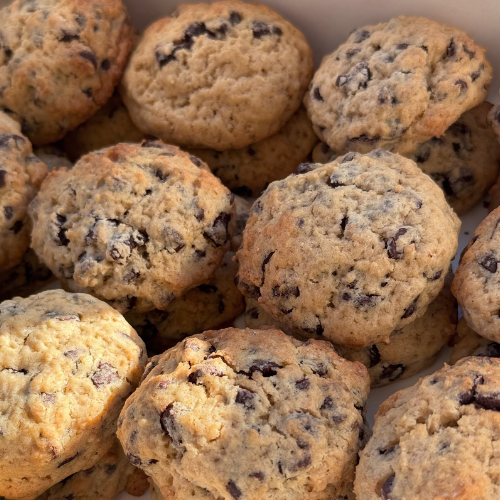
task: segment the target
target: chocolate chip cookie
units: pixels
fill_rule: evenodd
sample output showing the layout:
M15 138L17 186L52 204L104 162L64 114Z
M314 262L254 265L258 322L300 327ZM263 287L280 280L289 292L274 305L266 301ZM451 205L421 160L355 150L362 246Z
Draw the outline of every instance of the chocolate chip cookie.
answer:
M173 346L186 337L210 329L220 327L231 321L245 310L245 301L234 282L234 278L237 272L237 264L232 260L234 253L228 252L211 278L205 283L188 291L181 297L172 301L165 311L156 310L145 313L129 313L125 315L126 320L130 323L145 342L150 352L156 354L161 353Z
M456 251L460 221L446 202L442 190L410 160L383 150L376 150L368 154L350 153L326 165L302 165L299 171L304 172L273 183L253 205L237 256L239 262L238 287L246 297L256 299L265 311L285 325L292 332L305 332L321 335L335 343L358 349L380 342L389 342L391 333L418 319L442 288L447 271Z
M158 20L147 28L131 58L122 80L121 93L133 121L142 131L168 142L191 147L214 149L218 151L243 148L277 133L298 109L313 73L312 53L303 34L275 12L263 5L244 3L238 0L226 0L210 4L182 5L168 17Z
M500 268L498 264L500 260L500 208L496 208L486 217L477 228L464 251L452 285L452 290L461 308L462 313L469 326L480 335L496 342L500 342Z
M478 202L497 178L498 171L500 164L500 145L487 122L487 114L493 106L489 103L485 102L480 105L464 113L457 122L450 126L443 136L434 138L419 146L415 152L408 156L443 189L447 200L458 215L464 214Z
M375 148L382 148L403 154L411 153L422 143L434 137L440 137L466 111L478 105L485 99L493 71L485 56L485 50L476 44L461 30L425 18L400 16L387 22L355 30L337 50L324 58L320 67L314 76L304 101L316 134L340 155L349 151L367 152Z
M458 320L456 302L448 287L444 287L438 296L428 307L424 315L402 328L391 333L388 344L379 343L357 350L336 344L333 345L339 354L350 361L359 361L367 367L372 387L379 387L387 385L393 382L411 377L434 363L441 349L454 334ZM281 325L259 307L257 302L252 299L247 299L247 308L245 314L245 325L255 329L264 325L274 325L286 332L286 328ZM301 338L307 337L322 338L303 331Z
M381 405L376 416L373 434L362 454L357 468L354 489L357 500L384 500L407 499L432 500L442 499L473 500L492 500L500 496L500 486L497 480L498 464L498 444L500 437L500 398L498 390L500 379L500 360L486 357L470 357L462 360L452 367L448 366L429 376L422 378L416 385L393 394Z
M295 171L298 165L307 157L318 140L313 130L304 108L300 107L299 109L279 132L259 142L254 143L243 149L236 150L218 151L198 149L191 152L207 163L215 175L220 178L222 182L234 192L243 196L258 196L272 181L284 178Z
M144 470L156 483L163 497L184 500L194 497L208 499L303 499L306 490L308 498L325 500L340 495L352 480L358 451L365 439L364 407L369 388L369 378L364 366L341 359L328 342L312 340L302 343L277 330L240 330L232 328L189 337L162 355L151 360L140 388L128 400L119 418L118 435L131 462Z
M0 11L0 109L10 113L21 123L23 133L28 136L33 144L40 146L57 141L96 112L110 97L121 76L133 42L133 31L121 0L97 0L89 3L77 0L17 0Z
M85 291L105 300L121 312L132 310L139 312L167 308L171 301L191 288L206 282L216 270L228 248L235 225L233 196L198 158L157 141L144 141L141 145L121 144L86 155L69 171L51 172L38 195L29 208L33 222L32 246L42 260L70 291Z
M76 161L82 156L87 153L120 143L136 143L140 142L145 138L145 134L139 131L133 123L127 110L122 101L118 92L116 92L109 101L91 117L76 129L68 133L63 139L62 144L65 152L72 161Z
M69 294L61 290L51 290L24 299L18 298L0 303L0 495L10 499L33 498L74 473L94 466L113 444L117 418L125 400L138 383L147 360L144 343L119 313L106 304L86 294Z
M0 111L0 256L0 272L13 268L21 262L24 254L29 249L31 226L27 212L28 205L35 195L47 173L47 166L33 154L30 142L21 132L19 125L6 114Z

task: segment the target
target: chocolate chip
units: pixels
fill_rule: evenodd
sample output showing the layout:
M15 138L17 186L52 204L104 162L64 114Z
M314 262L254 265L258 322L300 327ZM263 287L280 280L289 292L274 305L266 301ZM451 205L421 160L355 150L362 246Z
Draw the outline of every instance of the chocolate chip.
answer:
M352 161L356 157L356 153L350 152L343 157L341 164L346 163ZM332 180L333 183L333 173L330 179ZM341 185L343 184L338 184Z
M12 219L14 212L13 207L9 206L5 206L4 209L4 215L6 219L7 220L8 220Z
M304 174L313 170L316 168L316 164L304 162L305 163L300 163L294 173L298 175Z
M190 38L199 36L204 34L208 31L207 30L205 23L201 22L201 23L197 22L193 23L187 28L185 32L185 36Z
M320 91L319 87L315 87L313 93L313 98L318 101L323 102L324 102L324 100L320 92Z
M380 140L380 136L378 135L371 137L365 134L361 134L361 135L357 137L350 138L349 137L347 141L350 143L357 143L357 142L370 144L374 144Z
M238 24L242 21L242 17L241 16L238 12L234 11L233 11L230 13L229 20L232 26L234 26Z
M381 376L380 374L380 379L386 379L392 382L400 378L404 374L405 370L405 366L401 364L391 364L383 366Z
M104 362L100 362L97 369L91 377L92 382L97 388L114 383L118 382L120 379L118 372L113 366L108 363Z
M484 378L480 375L476 375L474 378L472 388L468 391L464 393L459 394L458 401L460 405L467 405L471 404L475 401L477 386L484 384Z
M272 292L273 297L290 298L290 296L299 297L300 295L300 291L298 287L299 286L277 285L273 287Z
M347 60L351 60L355 55L359 53L361 49L357 48L358 49L351 49L347 50L345 54Z
M381 455L391 455L395 452L396 448L396 444L395 446L391 446L387 448L383 449L378 449L378 453Z
M406 43L401 43L397 45L396 44L396 49L399 50L405 50L407 49L409 45Z
M227 242L229 237L228 230L228 226L231 219L231 215L226 213L220 213L214 221L212 227L204 232L203 235L204 237L214 243L216 247L223 246Z
M202 370L198 369L197 370L189 374L188 378L188 382L197 385L202 385L201 381L199 384L198 380L203 376L203 374Z
M342 238L344 237L345 229L348 223L348 219L349 220L347 215L344 215L340 223L341 232L340 237Z
M263 472L259 471L258 472L254 472L250 474L249 473L249 477L252 477L257 479L262 482L265 478L265 474Z
M366 62L360 62L353 67L347 74L342 74L337 77L336 82L336 87L344 87L346 91L353 93L360 89L367 87L367 83L371 80L371 72Z
M249 369L248 375L251 379L253 373L257 372L261 373L263 377L269 377L273 376L277 374L277 370L283 368L275 362L267 360L257 359L253 361L253 362Z
M87 89L83 89L82 91L88 98L92 98L93 96L93 90L90 88L85 88Z
M489 254L485 256L478 262L485 269L491 273L495 273L497 272L497 268L498 262L493 255Z
M252 27L253 37L260 40L264 36L274 35L278 35L278 36L282 35L282 30L278 26L274 25L270 25L262 21L254 21Z
M424 278L425 276L428 281L435 281L439 279L442 275L443 270L438 270L438 271L433 274L433 275L429 277L425 275L425 272L424 274Z
M477 407L487 410L494 411L500 411L500 393L496 392L495 393L477 394L475 395L474 402Z
M456 46L453 39L451 39L450 43L447 48L445 57L452 57L456 55Z
M169 63L175 60L176 60L175 52L174 52L170 54L166 54L156 49L155 53L155 57L158 63L160 68L162 68Z
M167 252L171 254L180 252L186 245L185 240L181 234L174 229L170 227L165 227L162 232L164 237L165 248Z
M196 167L201 168L203 167L203 164L201 160L196 157L192 155L189 156L189 157L191 161Z
M257 300L261 295L260 290L260 288L254 285L245 282L241 280L237 279L238 277L235 278L235 283L241 288L243 288L243 294L248 296L253 299Z
M376 345L372 345L369 349L368 351L369 355L369 368L371 368L375 366L380 362L381 358L381 356L379 350Z
M304 378L295 382L295 385L298 390L305 390L309 389L310 385L310 381L308 378Z
M75 17L75 20L79 26L84 27L86 24L86 17L82 14L78 13Z
M76 459L79 455L79 453L78 451L75 455L64 460L59 464L58 465L57 467L60 468L65 465L71 462Z
M176 446L180 446L183 443L182 438L175 424L175 416L177 412L173 404L169 404L163 411L160 416L160 423L163 430L171 439L173 444Z
M482 71L480 69L474 72L470 75L472 82L475 82L480 76Z
M235 399L235 402L243 406L248 410L253 410L254 408L254 404L255 394L243 388L239 388Z
M330 410L335 408L335 405L331 397L329 396L327 396L323 402L321 408L320 406L320 410Z
M7 171L0 169L0 188L3 188L6 184L6 179Z
M371 35L371 33L369 31L365 30L360 30L355 32L354 43L360 43L365 40L368 39Z
M386 243L386 247L389 258L397 260L402 259L404 255L404 251L398 251L397 246L397 240L403 235L407 233L408 229L403 227L398 230L394 236L388 239Z
M127 457L131 464L137 467L140 467L142 464L142 460L137 456L130 453L127 453Z
M125 282L129 283L136 280L140 277L140 272L134 269L132 269L127 273L125 274L123 278Z
M402 314L401 319L405 319L409 317L414 314L417 308L417 304L419 297L418 295L412 302L404 311L403 316Z
M231 480L227 483L226 488L227 490L235 500L238 500L242 495L242 493L234 481Z
M79 56L91 62L95 69L96 67L97 69L97 61L96 57L93 52L86 50L87 51L83 51L79 52Z
M383 500L393 500L391 493L392 493L395 481L395 475L392 475L387 478L384 482L381 488L380 495Z
M14 225L9 229L15 233L13 234L18 234L22 229L24 225L23 221L19 220L14 223Z
M468 86L466 82L463 80L460 79L455 82L455 85L459 85L460 87L460 95L464 94L467 90Z

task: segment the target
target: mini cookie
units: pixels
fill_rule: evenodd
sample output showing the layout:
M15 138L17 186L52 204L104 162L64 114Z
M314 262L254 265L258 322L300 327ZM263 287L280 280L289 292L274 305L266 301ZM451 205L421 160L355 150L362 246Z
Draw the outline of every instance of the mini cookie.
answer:
M462 313L469 326L480 335L496 342L500 342L500 266L497 265L500 261L500 208L496 208L486 217L477 228L464 251L452 285L452 290L461 308Z
M144 343L119 313L106 304L86 294L69 294L61 290L51 290L24 299L18 298L0 303L0 495L10 499L33 498L74 473L91 467L99 461L113 444L117 418L125 400L138 383L147 360Z
M0 111L0 252L0 272L13 268L21 262L24 254L29 249L31 226L27 212L28 205L35 195L47 173L47 166L33 154L31 145L28 139L21 133L19 125L7 115Z
M456 302L449 289L445 287L437 297L428 307L424 315L402 328L391 333L388 344L380 343L357 350L335 344L334 347L341 356L351 361L359 361L367 367L370 376L372 388L384 386L396 381L411 377L434 363L441 349L454 334L458 320ZM257 328L263 325L275 325L281 329L279 324L263 311L253 299L247 299L247 307L245 315L245 326L253 328ZM304 332L302 338L313 335ZM317 340L322 337L314 336Z
M308 155L318 140L313 130L304 108L300 107L299 109L278 133L259 142L252 144L244 149L223 151L201 150L195 150L191 152L208 164L214 174L228 187L234 192L243 196L260 196L261 192L274 180L283 179L295 171L298 166Z
M244 229L249 216L250 210L252 205L251 201L241 197L235 194L236 223L236 228L233 236L231 239L231 251L236 252L241 244Z
M458 215L464 214L478 202L497 178L498 171L500 164L500 146L486 119L492 104L486 102L464 113L457 122L450 126L444 135L439 138L434 138L418 147L414 153L408 156L412 160L442 188L448 202Z
M76 129L68 133L64 138L62 142L64 150L72 161L76 161L82 156L90 152L120 143L136 143L140 142L145 138L145 134L139 131L132 121L129 114L120 97L117 91L108 102L91 117Z
M33 250L29 249L24 255L20 264L6 271L0 272L0 302L10 299L16 296L27 297L43 287L56 280L55 276L52 273L39 259Z
M480 336L471 329L467 324L464 318L461 318L457 327L457 339L451 354L450 363L454 364L460 359L469 356L482 356L500 358L500 344Z
M166 141L191 147L214 149L218 151L243 148L277 133L298 109L313 73L312 53L303 34L267 6L244 3L237 0L227 0L210 4L182 5L169 17L158 20L146 30L131 58L122 80L121 93L133 121L142 131Z
M360 462L357 467L354 488L357 500L385 500L408 499L431 500L443 499L470 500L493 500L500 496L500 487L497 480L498 464L498 445L500 438L500 399L498 389L500 381L500 359L472 357L460 361L452 367L447 366L432 375L422 378L416 385L393 394L381 405L376 416L372 437L361 454Z
M158 486L163 497L184 500L194 498L234 500L272 498L278 500L303 499L305 490L309 499L329 499L339 495L352 480L358 451L365 438L364 407L369 388L369 378L364 366L344 360L336 354L329 343L312 340L302 343L276 330L241 330L230 328L189 337L165 353L152 359L140 388L127 402L120 416L118 435L130 460L144 470Z
M446 202L442 191L409 160L382 150L376 150L368 155L350 153L326 165L302 165L300 171L305 173L274 182L254 204L243 237L243 244L236 256L239 262L238 287L246 297L257 299L264 310L294 333L306 332L321 335L335 343L358 349L380 342L389 342L391 333L418 319L442 288L450 260L455 256L460 221Z
M155 308L166 309L172 300L191 288L206 282L218 266L228 248L235 224L233 196L199 159L158 141L144 141L142 145L122 144L86 155L69 171L52 172L44 183L39 195L29 207L33 223L32 246L45 264L63 281L63 285L73 291L86 291L107 301L122 313L131 309L141 313Z
M233 260L234 253L228 252L209 281L190 290L183 296L172 301L165 311L155 310L143 314L135 313L128 313L125 317L145 342L149 351L155 354L161 353L188 336L221 326L235 318L245 310L245 300L233 282L238 269L237 265Z
M22 123L22 130L30 139L32 143L39 146L55 142L92 115L108 100L120 78L133 43L133 31L121 0L45 0L41 2L26 2L22 0L17 0L0 11L0 31L1 35L0 58L0 108L6 109Z
M64 479L37 498L36 500L114 500L117 495L124 490L129 477L134 473L135 467L131 465L124 453L118 440L116 440L112 447L94 466L89 469L78 472L69 477Z
M34 154L43 162L45 163L50 170L57 169L63 167L68 168L72 168L73 164L62 150L58 147L54 145L49 145L34 150Z
M312 81L304 100L316 134L334 150L341 154L350 151L367 152L375 148L382 148L403 154L411 153L422 143L434 137L439 137L466 111L481 103L487 95L487 89L492 77L492 69L485 57L485 50L476 44L462 31L425 18L400 16L389 21L357 30L334 52L324 58Z

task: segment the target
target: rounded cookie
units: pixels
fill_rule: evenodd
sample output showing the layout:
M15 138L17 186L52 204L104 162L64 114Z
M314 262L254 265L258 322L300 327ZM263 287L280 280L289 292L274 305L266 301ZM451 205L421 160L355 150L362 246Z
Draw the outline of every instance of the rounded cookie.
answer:
M420 171L412 161L382 150L376 150L367 155L351 153L325 165L301 165L301 173L273 183L254 204L243 235L243 244L236 256L239 262L238 287L246 297L257 299L266 312L284 324L291 332L319 334L335 343L358 349L380 342L389 342L390 333L420 318L441 289L451 260L455 256L460 221L446 202L443 193L431 179Z
M226 0L210 4L182 5L168 17L158 20L147 28L133 53L122 80L121 93L133 121L142 131L168 142L191 147L214 149L218 151L243 148L277 133L299 107L313 73L312 53L303 34L275 12L263 5L243 3L238 0Z
M496 179L500 164L500 144L487 122L487 116L492 104L485 102L480 105L464 113L454 124L450 126L442 137L434 138L419 146L415 152L408 156L443 189L446 199L455 212L460 215L465 213L479 201Z
M412 376L433 364L442 348L454 334L458 320L456 302L448 287L445 287L428 307L424 315L402 328L391 333L388 344L378 343L358 350L334 344L335 348L340 355L350 361L359 361L367 367L370 376L372 388L384 386L396 381L408 378ZM247 299L247 308L245 314L245 325L254 329L264 325L275 325L281 327L273 318L264 312L253 299ZM302 338L307 337L322 338L303 332L302 336L294 335Z
M500 343L495 342L480 336L468 326L464 318L461 318L457 327L457 335L456 342L453 348L450 359L450 363L454 364L460 359L470 356L482 356L500 358Z
M477 228L467 246L464 250L452 285L452 291L456 298L461 309L462 313L468 324L478 334L491 340L500 342L500 268L498 264L500 260L500 208L496 208L486 217Z
M29 249L31 226L27 212L28 205L35 195L47 173L47 166L33 154L30 142L21 132L19 125L6 114L0 111L0 256L0 272L13 268L21 262L24 254Z
M151 353L158 354L173 346L186 337L191 335L222 326L231 321L245 310L245 300L235 285L234 280L238 268L233 259L234 253L228 251L213 276L205 283L188 291L181 297L172 301L164 312L156 309L146 313L129 313L125 315L126 320L130 323L145 342Z
M10 499L35 497L70 475L95 465L113 444L117 418L125 400L138 384L147 360L144 343L119 313L106 304L86 294L69 294L61 290L51 290L24 299L18 298L0 303L0 495Z
M205 150L201 149L192 150L192 153L206 162L216 176L220 178L222 182L234 192L243 196L258 196L272 181L284 178L295 171L298 165L307 157L318 140L313 130L304 107L300 108L281 129L275 134L243 149L222 151Z
M133 464L142 468L158 486L163 497L183 500L194 497L208 499L303 499L305 490L308 498L325 500L339 495L352 480L358 451L365 438L364 408L369 388L369 379L364 366L344 360L336 354L329 343L312 340L302 343L277 330L240 330L231 328L189 337L162 355L152 359L140 388L126 403L119 420L118 436Z
M376 416L372 437L363 451L357 468L354 489L357 500L404 499L435 500L440 499L473 500L492 500L500 496L500 486L497 480L500 431L500 399L498 391L500 380L500 359L472 357L460 361L452 367L446 366L435 373L421 379L413 386L393 394L380 407Z
M205 282L215 271L228 248L235 224L233 196L199 159L158 141L144 141L141 145L121 144L86 155L69 171L52 172L44 183L38 196L30 206L30 214L33 220L32 246L45 264L63 281L63 285L73 291L86 291L107 301L121 312L132 310L142 313L155 308L166 309L171 301L189 289Z
M76 161L82 156L90 152L120 143L136 143L140 142L145 138L145 134L140 131L133 123L127 110L122 101L118 91L108 100L108 102L86 121L77 128L67 134L62 141L62 145L67 155L72 161Z
M461 30L425 18L400 16L383 23L355 30L337 50L324 58L312 81L304 101L316 134L340 155L349 151L367 152L375 148L382 148L403 154L411 153L422 143L433 137L439 137L466 111L485 100L493 69L485 58L485 50L476 44Z
M40 146L57 141L96 112L110 97L121 76L133 42L133 30L129 22L122 0L43 0L36 2L15 1L0 11L0 108L7 109L22 125L23 133L27 135L33 144Z

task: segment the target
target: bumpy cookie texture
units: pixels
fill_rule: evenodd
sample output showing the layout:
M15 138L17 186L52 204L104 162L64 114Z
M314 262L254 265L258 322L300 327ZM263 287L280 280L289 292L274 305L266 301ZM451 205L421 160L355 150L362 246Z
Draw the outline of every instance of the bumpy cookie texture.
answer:
M471 328L480 335L496 342L500 342L500 265L500 208L496 208L486 217L477 228L464 251L452 285L452 291L460 305L463 316Z
M413 152L417 146L433 137L439 137L467 110L479 104L485 99L492 74L491 65L485 60L485 50L473 42L466 33L453 27L442 25L425 18L400 16L384 23L358 29L334 52L324 58L312 81L304 100L316 134L334 150L341 154L350 151L366 152L379 147L404 154Z
M380 342L389 342L391 333L420 318L441 289L451 260L455 254L460 221L446 202L443 193L431 179L420 171L412 161L382 150L376 150L368 155L350 153L324 166L301 164L300 171L304 173L273 183L254 204L243 237L243 244L237 254L239 264L238 285L244 296L258 300L263 309L293 332L305 332L321 335L335 343L358 349Z
M239 150L216 151L198 149L191 152L206 162L216 176L220 178L222 182L234 192L243 196L259 196L264 189L273 181L285 178L296 170L299 164L307 157L318 140L312 129L311 124L303 107L301 107L283 127L279 132L270 137Z
M418 147L414 153L408 156L443 189L447 200L458 215L464 214L477 203L496 179L500 163L500 146L486 119L492 104L485 102L462 115L459 120L449 127L442 137L434 138Z
M397 500L410 499L427 500L446 499L467 500L492 500L498 498L500 491L498 480L499 467L498 462L500 430L500 397L498 391L500 380L500 360L486 357L472 357L462 360L452 367L447 366L435 373L420 380L416 385L394 394L381 405L375 419L373 435L363 451L357 468L354 489L357 500Z
M144 343L119 313L106 304L86 294L69 294L61 290L51 290L24 299L18 298L0 303L0 494L11 499L35 497L70 475L95 465L113 444L117 418L125 400L138 384L147 360Z
M21 262L16 266L6 271L0 272L0 302L17 296L24 297L28 296L50 283L56 279L48 267L41 263L39 259L33 250L29 249L24 255Z
M181 5L171 16L157 21L146 30L131 58L123 77L121 91L125 103L135 124L144 132L176 144L220 151L228 149L241 149L277 133L299 107L312 75L313 67L312 53L303 34L271 9L262 5L249 4L234 0L228 0L211 4Z
M135 468L130 463L124 453L118 440L116 440L112 447L94 466L89 469L78 472L64 479L60 482L38 497L36 500L114 500L117 494L124 490L128 479L134 472Z
M87 153L120 143L136 143L140 142L145 138L145 134L138 130L131 120L128 112L122 101L117 91L108 102L84 123L74 130L68 133L64 138L62 142L64 150L72 161L76 161L82 156Z
M500 343L495 342L480 336L468 326L464 318L461 318L458 324L457 329L456 342L453 348L450 359L451 364L455 364L459 360L468 356L483 356L496 358L500 358Z
M233 259L234 253L228 252L212 277L206 283L192 289L181 297L172 301L166 310L162 311L157 309L143 314L135 313L128 313L125 317L145 342L150 352L158 354L173 346L186 337L207 330L222 326L231 321L245 310L245 300L235 285L234 280L238 268Z
M454 334L458 320L456 302L448 287L445 287L436 298L428 307L424 315L401 329L393 331L389 338L389 344L379 343L357 350L336 344L333 345L339 354L350 361L359 361L367 367L372 387L380 387L412 376L431 365L435 360L441 349ZM253 299L247 299L247 307L245 315L245 325L254 329L264 325L275 325L279 328L283 327L262 310ZM320 337L303 332L302 337Z
M121 312L132 310L142 313L155 308L166 309L171 301L193 287L206 282L218 266L228 248L235 223L233 196L198 158L157 141L145 141L140 145L122 144L85 155L72 170L52 172L44 183L39 195L29 207L34 224L32 246L40 257L69 290L85 291L105 300Z
M73 129L92 115L108 100L120 78L132 46L133 32L127 18L127 14L121 0L44 0L30 1L17 0L0 11L0 108L7 110L22 124L23 133L29 137L33 144L44 145L61 139L67 131Z
M352 480L358 451L365 438L364 407L369 388L369 379L364 366L339 358L329 343L313 340L303 343L289 337L278 330L240 330L231 328L190 337L162 355L152 359L140 388L127 402L120 416L118 436L133 464L138 465L155 481L164 498L246 499L303 499L306 490L310 499L327 499L339 495Z
M30 244L30 238L31 226L27 212L28 205L35 195L47 173L47 166L34 155L29 140L22 134L18 123L13 120L7 115L0 111L0 254L0 271L4 271L13 267L20 263Z

